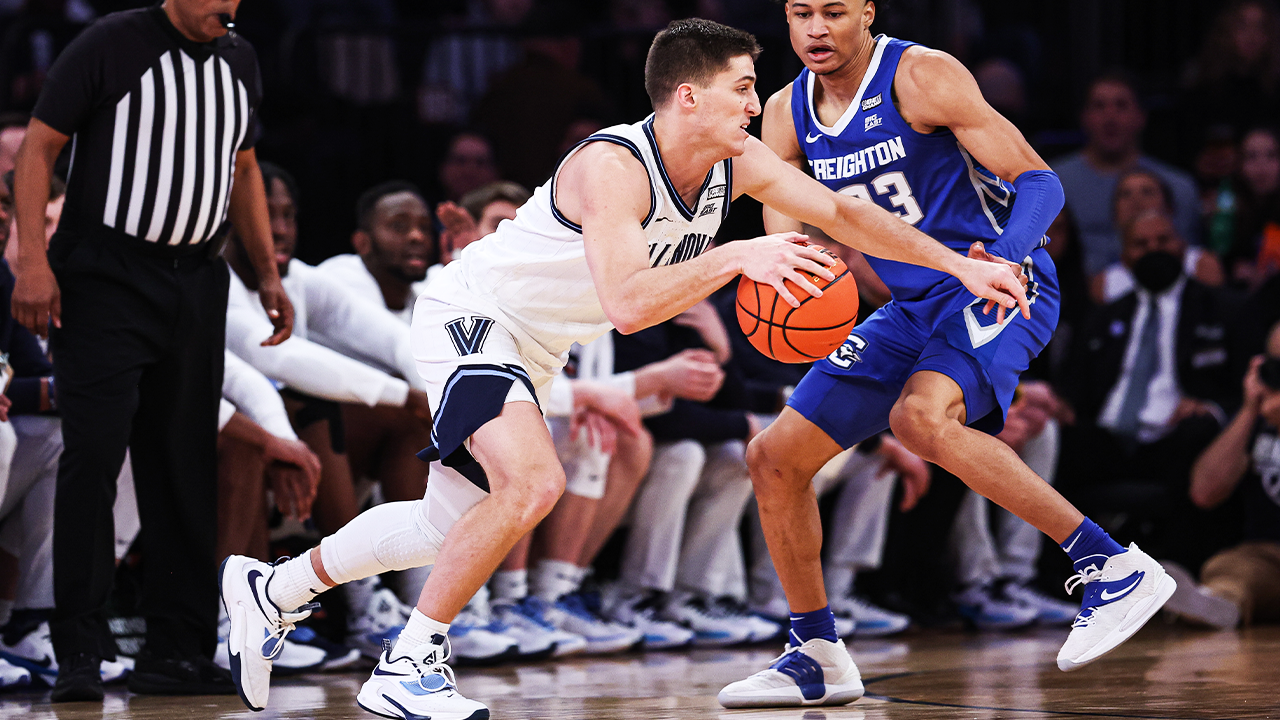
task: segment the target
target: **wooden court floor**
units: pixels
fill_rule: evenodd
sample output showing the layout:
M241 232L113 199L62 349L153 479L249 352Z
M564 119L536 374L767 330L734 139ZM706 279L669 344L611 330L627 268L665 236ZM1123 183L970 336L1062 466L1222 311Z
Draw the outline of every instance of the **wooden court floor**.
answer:
M1239 632L1210 633L1156 622L1108 658L1073 674L1060 673L1053 661L1065 632L1043 630L1010 635L931 631L887 641L855 641L851 647L867 684L867 697L845 708L754 711L728 711L718 707L714 696L722 685L762 667L775 654L771 648L638 654L459 671L459 683L465 694L490 704L495 719L544 718L622 720L658 718L742 720L825 720L1053 718L1136 718L1189 720L1193 718L1280 718L1280 627L1262 627ZM132 697L122 689L110 690L104 705L49 705L46 693L29 692L0 696L0 717L39 720L159 720L165 718L309 719L374 718L353 704L365 672L284 679L273 685L270 709L251 714L235 697L201 698Z

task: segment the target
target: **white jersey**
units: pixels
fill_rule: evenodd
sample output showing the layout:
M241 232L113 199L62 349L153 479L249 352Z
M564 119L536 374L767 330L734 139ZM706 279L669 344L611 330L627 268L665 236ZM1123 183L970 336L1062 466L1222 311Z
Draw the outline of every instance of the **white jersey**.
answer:
M419 301L444 304L493 318L512 333L528 369L549 376L563 366L573 342L585 344L613 329L603 309L587 265L580 227L563 216L555 205L555 185L563 160L550 180L537 188L530 200L518 210L515 220L504 220L495 232L464 248L459 259L444 268ZM732 197L732 160L719 161L709 172L692 207L686 205L667 177L654 134L652 116L638 124L613 126L588 137L566 155L565 161L589 142L610 142L626 148L643 164L649 176L651 207L643 225L651 267L669 265L693 258L708 248L726 214Z

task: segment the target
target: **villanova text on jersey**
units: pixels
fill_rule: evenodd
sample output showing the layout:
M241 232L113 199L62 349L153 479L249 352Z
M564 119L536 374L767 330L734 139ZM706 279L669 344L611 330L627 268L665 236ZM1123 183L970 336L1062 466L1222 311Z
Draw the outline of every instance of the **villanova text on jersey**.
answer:
M814 110L813 95L817 79L806 67L792 84L791 111L798 142L806 158L810 174L830 190L874 202L953 250L963 253L977 240L989 246L999 238L1008 222L1016 196L1014 188L977 162L945 127L928 134L917 132L899 114L892 100L895 74L903 52L914 44L880 35L859 93L832 127L821 124ZM899 303L924 300L939 284L959 282L942 272L867 255L868 261ZM1037 252L1034 259L1041 282L1054 270L1046 252Z

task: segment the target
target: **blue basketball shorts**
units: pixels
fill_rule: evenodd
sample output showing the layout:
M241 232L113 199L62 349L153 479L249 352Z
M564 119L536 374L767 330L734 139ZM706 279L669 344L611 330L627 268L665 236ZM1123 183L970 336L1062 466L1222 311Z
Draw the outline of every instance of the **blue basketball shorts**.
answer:
M1026 266L1033 283L1028 287L1032 318L1028 320L1015 311L1002 326L996 323L996 311L983 315L984 300L976 298L953 278L924 300L901 304L891 301L854 329L844 344L824 360L817 361L792 394L787 404L816 425L845 449L889 428L889 414L910 376L920 371L934 371L953 379L964 393L967 425L994 435L1001 431L1021 375L1052 337L1060 311L1056 273L1046 251L1040 249L1031 254L1035 264Z

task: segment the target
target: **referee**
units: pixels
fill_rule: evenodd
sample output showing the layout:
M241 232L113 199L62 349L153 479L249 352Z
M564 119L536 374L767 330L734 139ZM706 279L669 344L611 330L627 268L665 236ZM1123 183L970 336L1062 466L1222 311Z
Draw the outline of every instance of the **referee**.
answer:
M51 329L57 405L62 417L65 446L58 472L54 541L55 610L51 627L59 673L52 700L102 700L98 666L116 651L104 615L114 576L112 502L126 449L131 447L144 555L142 611L147 623L146 644L129 682L133 692L165 694L234 693L229 674L210 662L216 645L216 434L222 375L228 272L212 241L228 217L243 240L260 279L260 297L276 329L265 344L279 344L291 333L293 312L275 267L264 188L253 148L261 90L255 51L228 29L239 0L166 0L162 5L108 15L84 31L54 62L38 100L16 167L16 204L19 256L13 303L15 318L42 337ZM72 161L62 221L45 254L43 220L54 161L70 139Z

